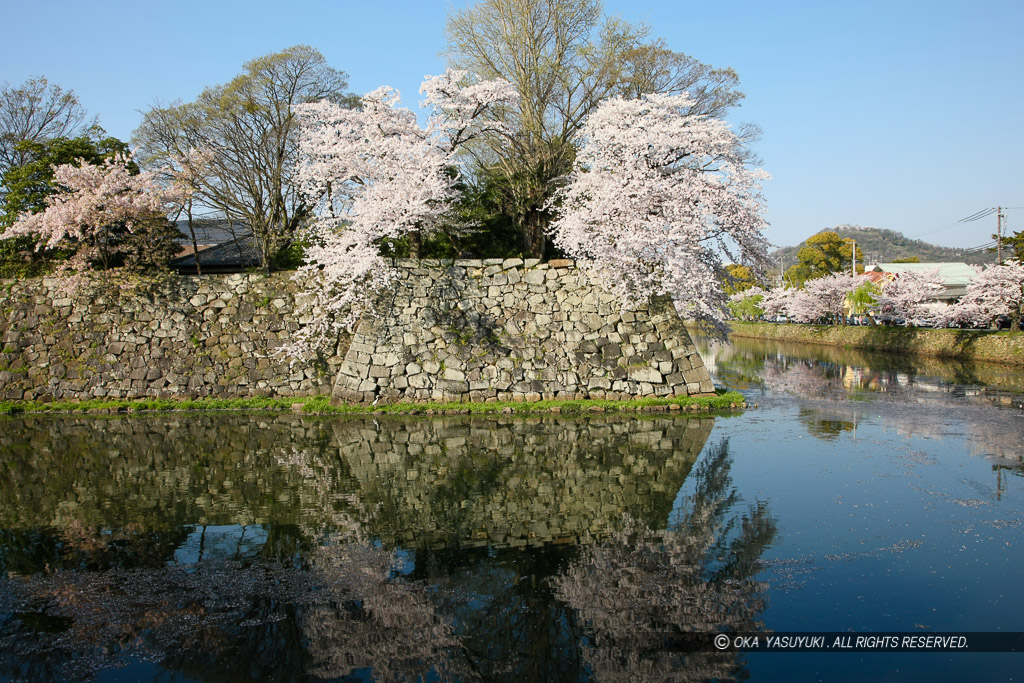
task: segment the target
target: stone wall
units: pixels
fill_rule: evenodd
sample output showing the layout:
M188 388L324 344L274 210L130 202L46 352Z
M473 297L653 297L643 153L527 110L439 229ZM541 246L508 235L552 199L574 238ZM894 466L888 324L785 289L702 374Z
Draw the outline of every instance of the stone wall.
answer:
M344 339L335 355L299 365L274 353L303 322L295 313L296 285L287 274L264 275L237 274L177 278L146 295L100 289L82 290L71 296L61 291L55 279L38 279L0 283L0 400L75 400L93 398L297 396L329 392L348 341Z
M520 400L686 396L714 392L710 377L670 301L662 299L636 309L625 310L616 297L592 283L570 260L543 262L517 259L459 260L447 266L436 262L399 262L399 284L376 301L373 311L360 321L332 392L336 401L379 402L438 400Z
M398 285L378 298L350 341L345 334L328 353L307 360L283 356L278 351L311 316L296 309L298 287L289 274L189 276L177 278L144 295L94 288L68 296L52 278L0 283L0 400L75 400L93 398L295 396L331 393L337 401L376 402L440 400L523 400L693 395L714 392L710 377L670 301L660 300L635 310L623 310L617 298L591 283L570 261L490 260L397 262Z

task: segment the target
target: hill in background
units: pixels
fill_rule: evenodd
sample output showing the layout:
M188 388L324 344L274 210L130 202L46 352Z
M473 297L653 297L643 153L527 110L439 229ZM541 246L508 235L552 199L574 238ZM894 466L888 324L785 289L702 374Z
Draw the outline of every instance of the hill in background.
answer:
M853 238L857 244L857 263L884 263L906 258L916 257L922 262L963 262L976 265L996 263L996 256L994 252L978 251L934 245L920 240L911 239L896 231L869 227L844 225L820 231L834 231L844 238ZM806 243L795 246L779 248L769 255L775 262L781 255L787 268L797 262L797 253Z

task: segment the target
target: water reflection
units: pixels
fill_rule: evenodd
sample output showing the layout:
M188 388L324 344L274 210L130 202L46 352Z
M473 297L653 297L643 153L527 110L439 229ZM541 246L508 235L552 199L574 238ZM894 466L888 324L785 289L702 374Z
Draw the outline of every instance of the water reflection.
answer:
M149 566L171 560L177 550L184 559L249 556L256 549L269 556L287 557L309 545L324 531L380 540L386 546L502 547L575 540L584 534L604 534L614 529L625 512L655 526L666 519L676 495L712 429L712 418L611 417L599 419L360 419L309 422L293 416L264 417L195 415L187 417L106 420L38 417L7 421L0 442L4 463L0 475L0 529L7 529L0 568L25 572L51 567L101 568L126 565ZM225 526L241 528L230 532L210 530Z
M704 339L697 342L707 365L720 383L742 385L760 401L784 394L798 399L797 418L811 436L826 441L836 441L843 433L856 437L857 425L872 417L896 431L899 436L935 439L966 438L971 454L983 455L995 466L1012 472L1023 471L1024 419L1007 421L992 409L1021 410L1024 406L1024 373L1012 366L866 352L823 345L790 344L734 337L729 344L713 344ZM958 426L949 419L951 410L957 411Z
M356 430L343 423L335 423L335 440L349 467L362 505L360 523L389 544L420 546L500 547L577 540L584 534L603 535L614 529L625 512L653 525L665 522L677 493L711 432L713 419L652 419L616 417L598 420L572 420L548 418L465 420L444 419L418 422L413 430L404 423L369 423Z
M724 384L733 387L780 390L811 396L855 396L860 392L873 393L917 394L938 393L966 397L985 403L1004 405L1020 403L1024 390L1024 374L1017 367L991 363L875 352L824 345L788 343L737 337L733 337L728 344L714 343L705 338L697 338L697 344L705 363Z
M77 679L140 660L159 662L160 670L203 680L282 680L355 677L382 680L554 680L692 678L743 674L737 655L687 654L658 650L659 637L695 631L759 629L765 589L752 578L776 528L765 504L743 509L730 475L731 457L724 441L700 454L712 425L707 419L621 417L575 420L304 421L293 417L195 416L195 425L182 420L25 419L21 425L29 449L18 449L5 429L2 503L4 578L0 578L0 676L33 680ZM99 424L109 436L101 441L87 436ZM683 485L692 494L672 507Z
M575 609L592 634L584 650L586 662L598 680L660 681L667 680L701 680L741 678L742 663L732 654L716 652L678 652L658 647L681 633L752 632L764 630L760 617L767 604L767 585L752 578L760 569L759 560L776 535L776 525L764 504L754 505L745 512L736 513L737 494L729 477L730 458L726 441L709 450L694 475L695 489L668 530L657 532L641 527L621 531L602 543L583 548L579 558L556 581L559 597Z
M278 563L204 562L191 567L76 572L68 570L3 580L3 612L8 616L0 625L0 674L32 680L84 679L99 671L141 659L159 662L163 670L176 671L198 680L292 680L307 675L332 678L372 667L380 680L413 680L425 671L450 672L459 665L450 623L440 616L424 584L392 580L393 554L373 546L349 544L318 548L308 556L305 570Z

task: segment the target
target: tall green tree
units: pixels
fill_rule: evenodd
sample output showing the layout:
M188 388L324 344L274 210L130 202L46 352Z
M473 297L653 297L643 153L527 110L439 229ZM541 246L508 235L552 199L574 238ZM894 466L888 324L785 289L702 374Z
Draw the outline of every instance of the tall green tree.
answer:
M651 29L604 15L599 0L483 0L475 5L449 13L446 29L450 65L473 72L486 79L501 78L513 83L520 95L519 105L501 112L510 134L486 136L470 148L474 175L487 191L503 193L500 203L520 232L523 253L542 258L546 247L545 231L552 218L550 201L558 181L573 167L580 128L597 104L611 95L630 97L653 92L672 94L688 91L694 98L691 114L721 116L741 100L736 73L729 69L715 69L684 54L668 49L662 40L650 39Z
M1024 262L1024 230L1015 232L1012 236L1005 236L993 235L993 240L1002 240L1002 251L1004 261L1011 258ZM997 252L997 248L993 248L988 251Z
M824 231L807 239L804 246L797 253L798 263L786 270L786 279L792 284L799 286L808 280L839 272L848 272L852 264L853 239L843 238L835 231ZM863 266L858 264L858 272L863 272Z
M288 246L313 207L292 178L297 159L297 123L292 106L320 100L355 102L346 92L347 74L327 65L322 53L308 46L299 45L246 62L242 73L226 84L206 88L194 102L152 106L132 137L146 168L168 167L191 177L194 187L193 201L209 208L225 219L248 226L257 241L264 269L269 272L278 254ZM205 161L200 165L192 163L198 151Z
M851 315L862 315L866 316L872 326L876 326L877 323L870 310L877 306L880 290L879 286L870 281L865 281L848 295L847 301Z
M725 267L727 278L723 281L722 286L723 290L726 294L730 295L756 287L760 285L753 271L747 266L736 264L727 264Z
M5 83L0 88L0 176L13 168L23 165L31 160L32 148L19 144L26 142L44 142L50 139L68 137L95 127L95 120L88 120L86 111L73 91L64 89L55 84L50 84L44 76L31 78L16 87Z

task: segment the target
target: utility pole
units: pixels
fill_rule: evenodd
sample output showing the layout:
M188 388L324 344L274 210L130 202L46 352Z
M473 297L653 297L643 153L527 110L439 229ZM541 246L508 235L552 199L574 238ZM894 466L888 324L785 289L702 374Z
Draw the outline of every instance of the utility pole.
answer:
M1001 265L1003 261L1002 252L1002 223L1003 215L1001 205L997 209L997 263Z
M857 272L856 271L856 244L855 240L852 240L852 257L851 262L852 272L852 276L856 277Z

